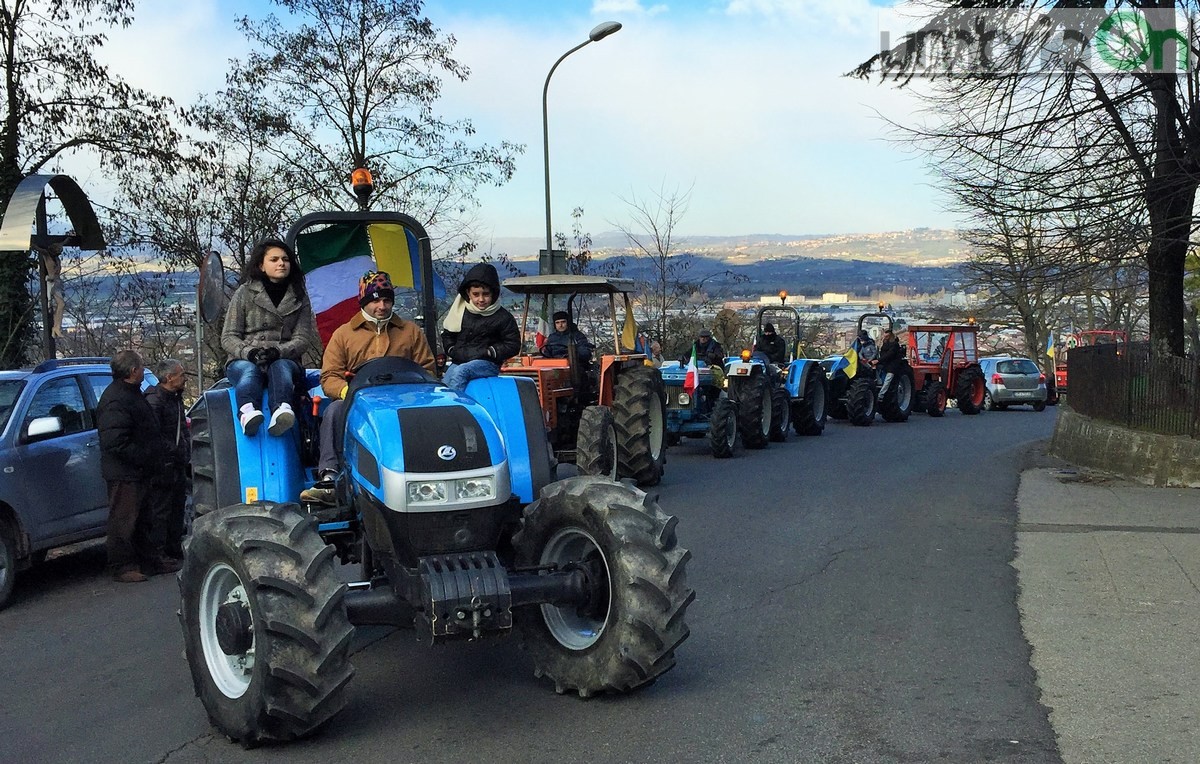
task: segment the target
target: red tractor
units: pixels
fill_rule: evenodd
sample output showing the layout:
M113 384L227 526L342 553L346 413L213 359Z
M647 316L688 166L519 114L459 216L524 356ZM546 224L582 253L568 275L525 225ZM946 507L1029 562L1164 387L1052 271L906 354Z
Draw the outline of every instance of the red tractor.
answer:
M1077 347L1089 347L1097 345L1109 345L1122 346L1128 342L1126 331L1118 330L1083 330L1069 335L1065 343L1056 350L1054 372L1056 392L1060 396L1067 393L1068 357L1070 349Z
M933 324L910 324L907 329L907 358L913 372L915 385L919 392L913 407L914 411L924 411L935 418L944 414L948 398L954 398L962 414L975 415L982 409L986 389L984 375L978 362L977 327L973 322L965 325Z

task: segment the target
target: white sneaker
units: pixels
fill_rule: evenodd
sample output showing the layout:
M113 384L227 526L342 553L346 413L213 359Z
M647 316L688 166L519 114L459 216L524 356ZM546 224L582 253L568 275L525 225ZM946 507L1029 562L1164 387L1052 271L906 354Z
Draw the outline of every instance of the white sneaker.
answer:
M251 437L255 436L259 428L264 420L264 416L262 412L254 408L252 404L247 404L241 408L239 420L243 431L246 436Z
M268 428L268 433L273 436L277 436L281 435L291 428L295 421L295 415L289 403L282 403L272 414Z

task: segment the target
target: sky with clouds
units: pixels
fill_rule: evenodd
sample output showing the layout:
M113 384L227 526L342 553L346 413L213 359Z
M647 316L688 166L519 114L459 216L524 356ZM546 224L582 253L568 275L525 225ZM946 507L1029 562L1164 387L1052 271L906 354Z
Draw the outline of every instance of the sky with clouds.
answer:
M583 228L597 235L632 219L624 199L646 198L661 189L691 191L691 206L678 227L684 235L809 234L889 231L922 226L953 227L956 222L922 156L899 142L884 120L911 121L916 104L903 90L841 76L879 48L880 32L898 26L893 2L854 0L426 0L425 11L437 27L457 37L456 57L473 72L465 83L447 82L439 110L447 118L471 118L482 141L508 140L526 145L513 180L501 188L480 189L476 232L485 245L489 238L545 235L541 108L542 86L551 65L601 21L620 21L622 31L573 53L557 68L549 87L550 168L555 231L569 230L571 208L584 207ZM185 102L221 86L228 58L244 55L246 44L233 25L237 14L257 15L270 7L266 0L158 0L140 3L133 27L112 32L104 56L127 80Z

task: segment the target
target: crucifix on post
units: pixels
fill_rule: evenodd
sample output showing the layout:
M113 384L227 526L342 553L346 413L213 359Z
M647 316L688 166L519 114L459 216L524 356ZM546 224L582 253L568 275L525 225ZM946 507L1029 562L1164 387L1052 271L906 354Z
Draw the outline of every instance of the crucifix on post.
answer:
M65 175L38 174L28 176L21 180L6 204L0 229L0 252L34 252L38 253L39 303L43 320L42 343L46 359L56 357L55 338L61 335L61 324L65 307L65 297L61 282L61 256L64 246L75 246L85 250L97 250L105 248L105 241L95 213L82 189L73 179ZM50 235L46 208L47 188L54 191L74 230L64 234ZM35 232L30 234L31 222Z

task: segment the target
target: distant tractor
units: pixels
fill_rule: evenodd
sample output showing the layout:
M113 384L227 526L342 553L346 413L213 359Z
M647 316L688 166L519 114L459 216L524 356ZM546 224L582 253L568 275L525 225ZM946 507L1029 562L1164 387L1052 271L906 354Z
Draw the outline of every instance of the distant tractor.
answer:
M532 297L541 296L539 308L544 316L550 313L549 302L555 296L567 298L567 312L575 317L577 295L607 295L613 344L606 352L598 345L591 363L581 363L572 344L566 358L545 358L533 350L520 354L502 366L501 374L532 378L536 383L550 443L559 462L574 463L582 474L606 475L612 478L629 478L643 487L659 484L666 464L666 403L662 376L643 354L622 351L619 341L622 331L617 321L616 296L621 295L628 303L628 293L635 288L634 280L591 275L541 275L505 279L502 287L525 297L521 326L523 331L529 319ZM523 348L531 348L533 344L524 342Z
M737 404L725 394L723 380L719 384L713 369L705 365L698 366L694 388L686 388L687 368L678 361L667 361L660 368L666 390L667 402L666 426L667 438L669 445L677 445L683 438L705 439L714 458L728 458L732 456L737 445L739 432Z
M847 419L855 426L868 426L873 423L877 410L887 422L905 422L914 408L914 372L906 360L901 360L890 384L881 396L883 377L871 364L879 352L874 340L870 335L870 327L881 333L893 330L893 322L889 313L881 312L864 314L858 319L855 339L845 354L828 356L820 362L828 379L829 389L830 415L838 419Z
M985 380L979 361L977 338L978 328L973 322L963 325L939 324L909 324L908 329L907 353L918 393L914 407L914 411L924 411L933 417L943 417L948 398L954 398L959 411L970 416L982 411L986 389Z
M1083 330L1069 335L1063 347L1059 348L1055 356L1054 379L1057 396L1061 396L1067 394L1068 374L1068 363L1069 351L1076 347L1089 347L1099 345L1111 345L1118 349L1129 341L1126 331L1116 330Z
M772 420L768 435L772 441L786 440L789 425L798 435L815 436L822 434L826 423L827 379L819 360L804 357L800 343L801 325L799 313L793 308L785 304L787 293L781 290L781 306L763 306L756 313L756 338L763 337L764 318L771 318L777 330L782 330L786 323L791 324L791 335L785 341L787 351L782 363L771 363L764 353L756 350L752 357L769 364L772 369Z

